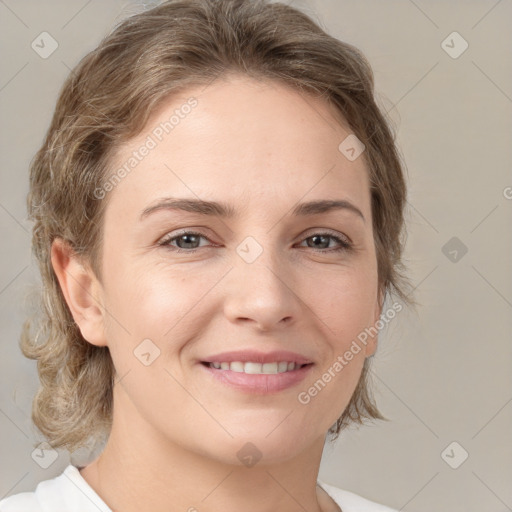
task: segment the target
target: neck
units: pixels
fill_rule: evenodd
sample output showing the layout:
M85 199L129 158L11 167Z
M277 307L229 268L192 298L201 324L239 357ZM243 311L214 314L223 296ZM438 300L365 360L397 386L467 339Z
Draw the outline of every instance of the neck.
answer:
M122 414L127 408L125 403L122 407L115 408L111 432L105 448L99 457L80 471L82 476L113 511L132 512L144 510L155 512L183 511L196 512L216 511L231 512L291 512L301 508L310 512L325 512L329 509L337 510L334 502L328 503L326 496L316 485L324 442L324 438L319 438L305 450L290 459L273 463L264 463L265 458L251 466L230 464L190 449L183 443L178 444L156 431L138 416ZM124 395L117 400L128 400Z

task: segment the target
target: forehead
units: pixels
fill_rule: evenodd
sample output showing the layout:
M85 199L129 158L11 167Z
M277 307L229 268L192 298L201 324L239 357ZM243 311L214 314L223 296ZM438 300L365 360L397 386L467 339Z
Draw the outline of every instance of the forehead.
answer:
M145 208L151 201L167 195L215 200L220 200L247 209L253 203L261 208L264 202L269 209L282 201L351 198L362 209L369 209L368 176L363 156L351 162L339 149L340 144L351 132L348 126L326 101L301 92L276 81L262 81L237 75L219 80L208 86L197 86L168 98L152 115L140 134L123 145L115 156L111 168L113 172L121 168L127 171L111 193L113 208L134 207Z

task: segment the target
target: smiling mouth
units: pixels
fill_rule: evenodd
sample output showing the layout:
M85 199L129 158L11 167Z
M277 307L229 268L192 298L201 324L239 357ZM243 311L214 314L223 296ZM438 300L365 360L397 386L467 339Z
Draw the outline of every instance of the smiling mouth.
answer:
M265 363L236 361L228 362L208 362L204 361L200 363L209 368L224 371L228 370L233 372L257 375L270 375L295 371L307 366L310 366L314 363L302 364L286 361Z

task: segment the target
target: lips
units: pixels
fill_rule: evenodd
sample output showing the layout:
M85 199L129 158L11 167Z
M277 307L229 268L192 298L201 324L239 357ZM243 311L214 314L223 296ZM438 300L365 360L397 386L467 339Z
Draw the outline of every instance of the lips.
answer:
M276 351L264 353L256 351L236 351L213 355L200 362L200 367L204 368L208 375L220 383L238 391L255 394L264 394L275 393L295 386L306 377L314 363L308 358L300 354L287 351Z

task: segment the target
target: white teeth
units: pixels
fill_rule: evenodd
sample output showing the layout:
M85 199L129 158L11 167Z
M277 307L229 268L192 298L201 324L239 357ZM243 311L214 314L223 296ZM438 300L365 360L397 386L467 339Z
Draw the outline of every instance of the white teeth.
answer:
M287 371L288 367L288 363L286 362L279 362L278 365L278 373L282 373Z
M247 362L244 365L244 372L250 374L259 374L263 373L262 368L262 364L259 363Z
M273 374L282 373L300 368L301 365L291 362L273 362L269 363L245 362L236 361L232 362L214 362L210 363L210 367L217 369L228 370L241 373L254 374Z
M262 364L262 372L265 374L277 374L278 372L278 363L274 362L275 363L268 363Z
M244 372L244 364L241 362L231 362L230 365L230 369L231 371L240 372Z

